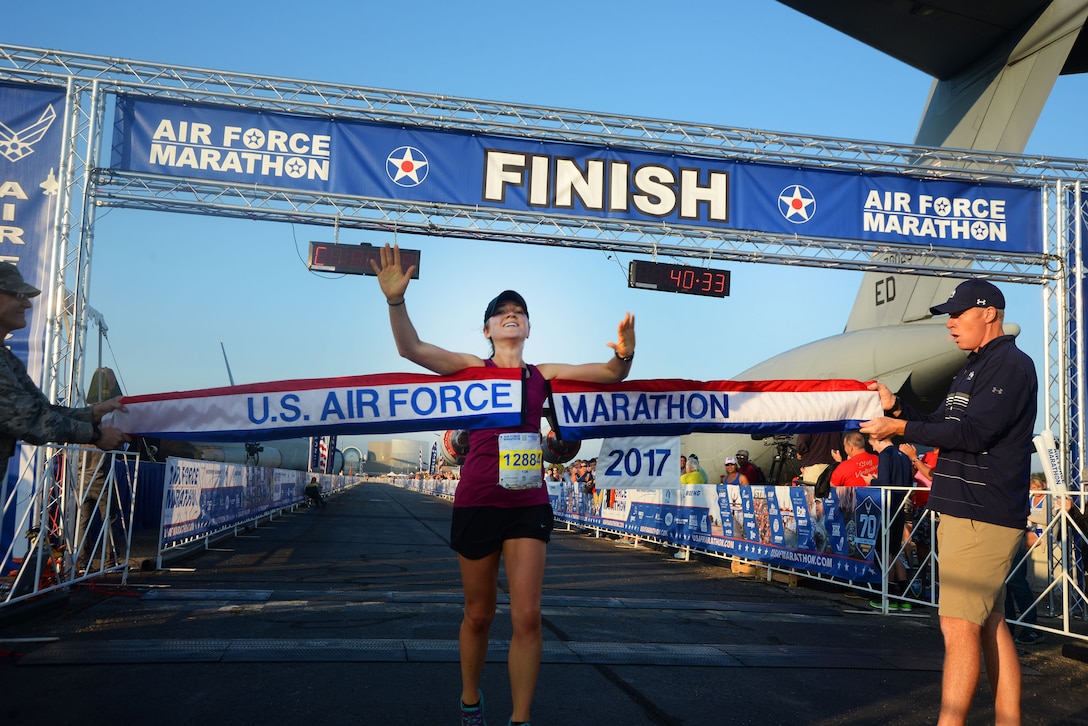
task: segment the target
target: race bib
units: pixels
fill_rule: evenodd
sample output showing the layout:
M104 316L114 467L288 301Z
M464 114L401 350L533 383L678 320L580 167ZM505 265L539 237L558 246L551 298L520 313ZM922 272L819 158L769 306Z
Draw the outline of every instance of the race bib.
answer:
M515 490L538 488L542 487L542 464L543 460L539 433L503 433L498 436L499 460L499 485L506 489Z

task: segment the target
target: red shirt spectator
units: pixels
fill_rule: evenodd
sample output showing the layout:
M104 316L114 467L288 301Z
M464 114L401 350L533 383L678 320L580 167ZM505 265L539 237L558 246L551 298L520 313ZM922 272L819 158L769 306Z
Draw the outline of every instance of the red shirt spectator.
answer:
M927 506L932 484L932 473L937 461L939 449L932 449L919 457L915 445L904 443L898 448L911 459L915 474L914 478L919 490L911 493L913 505L917 511Z
M831 486L868 486L865 475L874 476L878 473L878 457L865 449L865 437L858 432L849 432L843 435L843 448L848 458L842 461L840 452L832 452L840 462L831 475L830 482Z

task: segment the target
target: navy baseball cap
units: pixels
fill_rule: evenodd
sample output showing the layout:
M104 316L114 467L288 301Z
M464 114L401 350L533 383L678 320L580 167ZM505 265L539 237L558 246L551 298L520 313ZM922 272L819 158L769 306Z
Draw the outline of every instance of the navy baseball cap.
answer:
M490 301L485 311L484 318L485 325L489 318L493 316L500 303L509 301L517 304L523 309L527 317L529 316L527 305L523 297L518 293L512 290L505 290Z
M960 283L955 289L946 302L930 308L931 314L936 315L960 313L968 309L975 307L981 308L992 307L1003 310L1005 306L1005 300L1000 290L990 282L979 279L971 279Z

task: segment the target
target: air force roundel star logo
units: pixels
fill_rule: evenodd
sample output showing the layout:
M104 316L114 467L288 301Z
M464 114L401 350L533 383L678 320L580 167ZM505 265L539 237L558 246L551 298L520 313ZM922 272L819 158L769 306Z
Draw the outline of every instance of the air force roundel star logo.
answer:
M795 224L802 224L810 220L816 212L816 200L812 192L802 185L790 185L783 189L778 198L779 211L786 220Z
M386 170L389 177L395 184L404 187L412 187L417 186L425 180L429 171L429 163L425 155L418 148L410 146L402 146L393 150L386 159Z

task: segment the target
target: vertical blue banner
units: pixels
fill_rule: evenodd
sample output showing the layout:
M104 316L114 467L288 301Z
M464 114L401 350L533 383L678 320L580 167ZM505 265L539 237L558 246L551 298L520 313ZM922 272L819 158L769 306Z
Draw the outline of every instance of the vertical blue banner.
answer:
M28 327L14 332L5 343L25 363L32 379L38 384L42 383L44 337L46 316L47 270L52 251L53 224L57 208L61 154L63 143L62 132L65 97L63 89L0 83L0 260L15 264L26 281L44 291L28 317Z
M0 260L15 264L26 281L44 292L27 315L27 326L14 332L4 343L26 364L28 373L36 384L41 385L45 368L45 331L49 301L48 267L53 251L54 222L60 188L65 93L62 88L0 83ZM20 472L29 470L29 477L21 486L14 507L8 507L0 531L0 553L5 552L12 541L16 519L30 504L33 487L33 466L29 465L30 447L18 447L9 464L9 471L2 473L1 500L8 503L12 487L19 486Z

